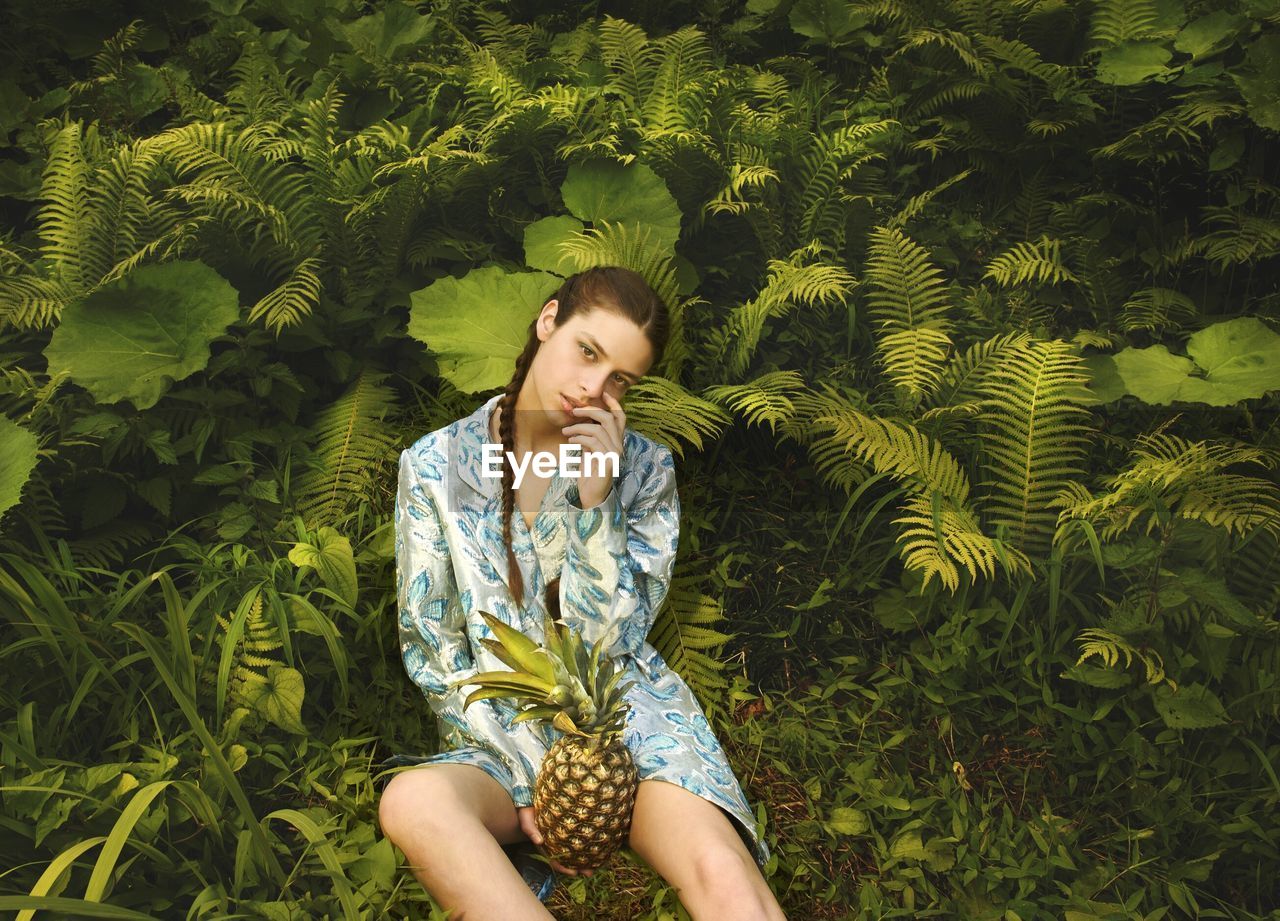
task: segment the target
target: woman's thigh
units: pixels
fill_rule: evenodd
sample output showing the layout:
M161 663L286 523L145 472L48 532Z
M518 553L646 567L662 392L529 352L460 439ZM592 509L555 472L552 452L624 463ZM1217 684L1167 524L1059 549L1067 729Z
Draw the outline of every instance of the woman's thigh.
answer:
M679 889L704 888L708 880L738 874L750 878L755 863L728 814L718 806L674 783L653 779L640 782L636 797L629 843L631 848L671 885Z
M396 830L410 827L437 826L446 833L460 817L470 816L479 820L500 845L527 840L519 825L514 802L504 787L482 769L474 765L454 763L439 763L422 765L401 771L392 778L382 793L379 804L379 819L385 833L395 841Z

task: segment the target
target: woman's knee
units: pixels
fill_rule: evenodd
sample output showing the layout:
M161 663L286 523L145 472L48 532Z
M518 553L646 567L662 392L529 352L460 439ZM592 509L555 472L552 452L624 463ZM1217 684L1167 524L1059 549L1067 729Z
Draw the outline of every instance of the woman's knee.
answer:
M692 853L691 868L692 883L698 889L702 901L722 908L726 917L745 918L767 916L764 902L760 898L755 879L759 872L749 854L741 847L717 838L703 844Z
M454 787L442 773L430 767L424 766L401 772L393 777L382 792L378 807L378 819L384 835L396 842L411 828L415 833L441 831L451 823L456 823L461 803Z

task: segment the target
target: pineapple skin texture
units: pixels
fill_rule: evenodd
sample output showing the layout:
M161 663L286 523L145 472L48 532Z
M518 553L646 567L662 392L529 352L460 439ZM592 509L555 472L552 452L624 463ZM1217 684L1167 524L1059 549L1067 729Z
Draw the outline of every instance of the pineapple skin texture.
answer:
M618 738L594 748L589 740L573 736L564 736L556 741L547 752L535 782L533 796L538 826L548 853L566 868L577 870L595 869L605 864L628 839L639 775L630 752Z

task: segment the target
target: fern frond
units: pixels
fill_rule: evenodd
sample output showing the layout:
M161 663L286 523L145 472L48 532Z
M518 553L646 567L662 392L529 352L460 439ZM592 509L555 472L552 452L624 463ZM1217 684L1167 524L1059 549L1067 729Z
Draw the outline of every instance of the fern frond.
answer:
M1066 342L1030 340L1004 352L997 368L986 378L981 389L988 398L982 444L989 461L984 465L989 474L984 509L988 522L1009 527L1016 545L1031 552L1041 550L1048 545L1057 516L1048 507L1066 483L1083 475L1082 463L1093 431L1086 425L1088 393L1085 387L1089 377L1073 347Z
M794 406L790 394L802 390L805 384L799 373L793 370L781 370L761 375L752 381L739 385L721 385L708 388L703 393L710 399L723 404L744 416L750 425L768 424L771 433L776 433L776 427L794 414Z
M11 277L0 276L0 326L11 326L17 329L37 330L50 326L60 315L64 306L77 295L75 291L65 282L36 275L18 275Z
M954 185L962 181L975 171L972 167L964 169L933 187L917 195L913 196L886 221L884 227L888 229L900 228L913 218L922 213L929 204L939 195Z
M897 538L906 568L923 572L925 588L935 575L947 590L954 592L959 586L959 567L963 567L972 581L981 574L994 578L996 562L1001 562L1011 574L1021 571L1031 573L1030 561L1018 549L1006 547L981 532L976 516L968 507L957 505L940 493L912 496L901 509L904 514L893 522L903 528Z
M1059 530L1072 518L1103 522L1102 537L1110 539L1145 520L1145 533L1149 533L1167 516L1198 520L1229 533L1244 537L1259 529L1280 537L1280 488L1271 479L1229 472L1227 468L1240 464L1255 464L1272 470L1280 461L1274 452L1236 442L1189 441L1174 435L1155 433L1137 437L1129 468L1106 479L1106 491L1095 497L1082 488L1062 496L1053 504L1060 509Z
M309 529L334 523L351 504L368 495L392 460L398 437L395 430L385 419L395 411L396 399L394 391L382 383L383 375L364 370L342 396L318 415L311 429L318 468L298 476L296 488L298 510Z
M839 412L819 415L811 423L816 432L830 432L832 439L843 443L844 450L859 460L870 465L876 473L887 472L902 483L910 494L938 492L959 508L967 504L970 487L967 476L961 466L949 452L908 423L873 416L848 406Z
M994 278L997 283L1006 287L1032 282L1036 284L1056 284L1062 281L1077 281L1076 276L1063 264L1060 251L1061 241L1044 236L1036 243L1022 242L1015 244L1009 251L998 256L989 264L984 278Z
M679 283L676 277L673 253L651 242L653 236L651 227L599 221L596 225L570 237L558 246L560 254L572 260L574 273L599 265L621 265L640 274L660 298L674 311L677 304Z
M708 580L708 573L674 576L664 604L656 618L648 640L670 667L680 674L695 692L706 699L727 685L723 675L724 663L714 657L731 637L709 626L723 621L722 606L716 599L703 593L701 589Z
M855 279L842 267L809 261L819 250L813 245L795 250L787 260L770 260L768 266L769 278L754 299L732 311L725 325L722 341L730 351L727 367L732 374L739 375L745 372L757 348L767 319L786 315L798 306L825 308L845 303L847 295L855 283Z
M710 47L704 34L694 26L686 26L671 33L654 43L658 61L650 91L645 99L642 112L648 136L685 133L696 125L694 118L690 117L689 104L699 93L700 80L707 74L710 61Z
M866 274L870 289L868 297L870 312L880 329L877 346L887 374L894 383L905 388L917 401L932 392L940 382L941 369L950 347L947 291L939 269L929 262L927 252L895 228L878 227L871 234Z
M248 318L251 322L263 319L266 327L278 335L285 327L299 323L318 305L322 289L322 281L317 273L321 267L320 259L308 258L296 265L288 279L259 300L251 310Z
M1106 668L1111 668L1123 661L1122 668L1128 668L1135 657L1143 664L1146 682L1154 685L1166 680L1172 688L1177 686L1165 676L1162 657L1153 649L1135 647L1118 634L1101 629L1092 628L1082 631L1076 638L1081 647L1081 654L1075 664L1080 665L1092 657L1098 657Z
M1129 332L1140 329L1158 333L1170 328L1181 328L1182 324L1193 319L1197 314L1196 305L1189 297L1173 289L1152 287L1135 291L1123 305L1120 326L1123 331Z
M869 256L865 271L869 287L868 302L871 314L883 328L892 331L912 329L931 324L945 332L947 326L948 296L941 270L931 263L927 251L895 228L876 227L869 237Z
M40 196L46 203L40 210L37 219L43 244L41 250L56 274L73 292L82 292L91 287L106 270L110 262L93 237L94 224L89 195L91 172L82 147L82 127L77 121L60 128L51 141L42 181Z
M802 244L815 240L823 240L838 248L843 242L844 209L840 206L836 193L841 183L866 164L883 158L883 154L871 148L870 143L879 135L889 132L898 123L886 119L842 127L830 133L820 131L814 134L810 149L803 155L801 169L795 180L800 185L800 214L795 237Z
M1146 38L1151 35L1158 18L1157 0L1099 0L1094 9L1090 27L1091 50L1117 45L1130 40Z
M1026 333L1014 332L999 335L973 344L963 352L952 357L942 370L939 386L926 401L926 405L940 407L967 404L980 400L982 396L982 385L987 376L1005 361L1010 351L1025 346L1029 338Z
M693 445L696 450L703 450L703 438L716 438L732 422L732 417L716 404L691 393L670 378L646 376L627 391L627 426L668 447L677 455L683 457L683 444Z
M645 32L631 23L606 15L600 25L600 40L602 59L609 72L606 78L606 89L616 95L633 118L638 122L644 101L649 97L653 83L657 48L649 43Z

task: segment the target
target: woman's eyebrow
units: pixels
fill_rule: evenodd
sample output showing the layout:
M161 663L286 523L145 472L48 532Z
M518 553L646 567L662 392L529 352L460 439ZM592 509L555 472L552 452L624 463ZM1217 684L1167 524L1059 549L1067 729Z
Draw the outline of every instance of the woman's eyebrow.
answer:
M583 332L582 335L603 358L608 359L609 355L596 339L588 333ZM637 383L642 377L626 370L618 369L618 373L623 374L633 379Z

